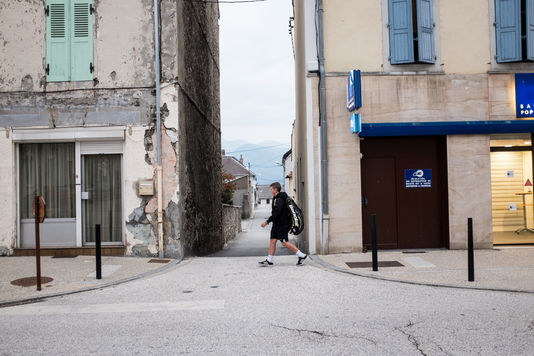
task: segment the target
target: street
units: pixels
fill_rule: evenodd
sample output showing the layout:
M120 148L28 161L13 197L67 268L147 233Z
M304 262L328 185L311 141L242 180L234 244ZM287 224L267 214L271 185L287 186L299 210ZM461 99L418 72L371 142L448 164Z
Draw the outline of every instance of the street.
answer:
M44 302L0 309L0 355L44 354L55 355L89 354L106 355L151 354L218 354L267 355L287 354L414 355L452 355L473 354L496 355L531 355L534 348L534 296L530 294L451 289L411 285L363 278L326 269L309 260L303 267L296 267L296 256L276 256L274 267L259 267L257 263L264 255L244 257L208 257L187 259L172 269L157 275L109 288L51 299ZM267 249L268 230L261 231L257 220L265 217L258 213L250 226L237 240L243 246L251 236L262 238Z

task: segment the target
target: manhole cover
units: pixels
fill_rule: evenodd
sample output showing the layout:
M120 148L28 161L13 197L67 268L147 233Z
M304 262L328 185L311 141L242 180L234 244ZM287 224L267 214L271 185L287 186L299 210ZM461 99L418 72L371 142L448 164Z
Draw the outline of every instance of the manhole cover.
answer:
M167 263L171 261L167 259L166 259L152 259L147 262L149 263Z
M37 278L35 277L24 277L26 278L21 278L10 282L13 285L25 287L28 287L37 285ZM41 277L41 284L44 284L49 283L54 280L52 279L54 278L46 277Z
M365 268L372 267L372 262L346 262L347 265L351 268ZM381 267L404 267L404 265L397 261L378 261L378 266Z

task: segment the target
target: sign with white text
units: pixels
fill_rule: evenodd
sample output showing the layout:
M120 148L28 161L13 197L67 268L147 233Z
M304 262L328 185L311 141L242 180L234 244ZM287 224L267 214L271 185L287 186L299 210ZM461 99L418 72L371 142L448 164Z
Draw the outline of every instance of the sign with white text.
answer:
M432 169L405 169L405 188L432 188Z

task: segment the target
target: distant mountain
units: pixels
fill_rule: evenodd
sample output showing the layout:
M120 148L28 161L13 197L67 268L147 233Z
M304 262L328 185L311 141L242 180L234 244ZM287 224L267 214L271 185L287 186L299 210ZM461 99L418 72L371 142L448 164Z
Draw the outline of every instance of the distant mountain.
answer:
M234 156L238 159L242 156L246 167L250 162L250 169L255 173L258 184L268 184L277 181L283 184L283 170L281 166L283 155L290 149L289 145L274 141L265 141L258 144L254 144L242 141L227 141L223 140L222 147L226 151L226 155ZM235 144L241 142L240 146Z

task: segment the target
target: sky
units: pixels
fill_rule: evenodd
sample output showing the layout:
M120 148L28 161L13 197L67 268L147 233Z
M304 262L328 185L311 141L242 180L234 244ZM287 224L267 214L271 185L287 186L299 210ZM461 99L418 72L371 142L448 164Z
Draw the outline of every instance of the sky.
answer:
M291 131L295 114L294 97L294 64L292 44L289 32L289 18L292 14L291 0L267 0L258 2L244 3L219 3L220 13L219 30L220 38L221 116L222 136L223 140L242 140L252 143L259 143L263 141L274 141L291 144Z

